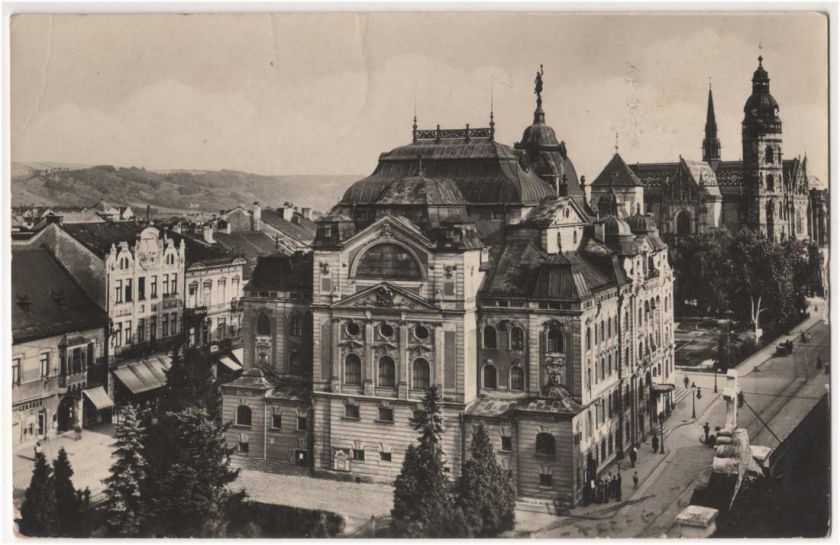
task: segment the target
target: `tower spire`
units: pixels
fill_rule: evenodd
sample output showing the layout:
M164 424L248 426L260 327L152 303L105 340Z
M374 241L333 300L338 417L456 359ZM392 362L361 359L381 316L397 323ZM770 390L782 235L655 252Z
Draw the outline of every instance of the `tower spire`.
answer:
M494 109L494 78L491 74L490 97L490 124L489 122L490 130L490 137L493 141L495 132Z
M705 128L705 136L703 142L703 161L713 164L720 161L720 149L721 145L718 137L711 83L710 77L709 86L707 108L707 112Z

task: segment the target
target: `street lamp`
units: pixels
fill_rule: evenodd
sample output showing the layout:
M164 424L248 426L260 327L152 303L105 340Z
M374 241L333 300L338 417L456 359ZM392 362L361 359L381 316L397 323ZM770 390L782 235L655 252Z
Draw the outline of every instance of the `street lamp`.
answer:
M658 419L659 417L660 431L660 453L664 455L664 422L665 418L663 414L660 413Z
M718 386L717 379L718 369L716 365L713 369L714 373L714 392L718 394Z
M693 381L691 385L692 399L692 418L696 420L696 405L695 401L696 395L696 385Z

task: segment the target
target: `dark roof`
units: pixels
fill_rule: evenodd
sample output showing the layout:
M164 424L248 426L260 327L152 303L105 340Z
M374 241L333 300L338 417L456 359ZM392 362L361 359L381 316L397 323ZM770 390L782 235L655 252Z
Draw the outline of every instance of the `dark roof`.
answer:
M443 178L431 178L422 175L414 175L399 179L390 184L382 193L377 200L377 204L390 205L417 205L462 206L465 202L461 193L454 181Z
M305 245L309 245L315 237L316 229L315 222L305 218L302 214L295 212L293 214L294 221L288 221L283 219L281 212L267 208L262 210L261 215L262 222Z
M519 155L511 148L488 138L447 138L439 140L420 140L381 154L376 168L371 175L355 183L345 193L339 204L346 205L370 204L376 202L388 186L400 179L417 174L420 170L420 157L424 175L433 178L446 178L454 180L467 204L536 204L546 197L554 194L553 188L533 172L524 170L520 165Z
M249 281L248 290L253 291L291 291L305 290L312 291L313 257L311 253L295 254L290 256L280 255L260 257Z
M117 246L122 242L127 242L129 247L133 247L144 227L136 222L109 222L107 223L90 223L62 225L61 228L85 247L99 257L104 258L113 246Z
M51 253L43 249L26 250L12 250L12 322L13 342L17 343L72 332L104 327L107 317L105 311L93 302Z
M181 234L170 231L166 231L165 235L171 237L177 244L183 239L185 246L185 256L187 268L197 263L208 265L218 265L231 263L236 257L232 252L228 250L220 243L211 244L203 240L188 234Z
M644 185L637 175L633 171L625 162L618 153L615 153L609 162L593 182L592 185L602 187L635 187Z

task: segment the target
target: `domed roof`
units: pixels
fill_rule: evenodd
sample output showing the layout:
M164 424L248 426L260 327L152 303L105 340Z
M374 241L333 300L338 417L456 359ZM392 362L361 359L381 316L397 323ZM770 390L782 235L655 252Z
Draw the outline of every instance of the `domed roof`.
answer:
M752 93L745 103L744 108L745 119L744 124L750 127L779 132L781 128L781 121L778 115L779 105L769 91L769 75L762 65L763 57L758 57L759 65L752 77Z
M627 222L614 216L610 215L602 219L605 229L605 235L610 236L631 236L632 232Z
M638 212L627 218L627 223L633 233L642 234L652 232L656 230L656 226L653 217L649 214L643 215Z
M431 178L420 174L405 177L395 180L383 190L376 202L378 204L407 205L432 205L445 206L458 205L463 206L465 201L461 192L454 181L444 178Z
M521 148L536 147L556 147L560 145L556 137L555 130L551 127L543 123L535 123L529 126L524 130L522 139L517 147Z

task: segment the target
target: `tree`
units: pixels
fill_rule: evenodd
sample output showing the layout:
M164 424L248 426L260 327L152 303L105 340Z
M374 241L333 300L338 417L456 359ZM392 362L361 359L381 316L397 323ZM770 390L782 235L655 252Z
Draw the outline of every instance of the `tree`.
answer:
M157 417L148 430L143 451L147 461L146 476L141 487L146 527L152 535L172 537L218 537L224 534L230 511L242 501L244 493L232 493L227 486L237 478L238 471L230 467L232 449L226 447L224 435L224 427L210 417L204 408L190 407L178 412L168 412Z
M116 440L112 446L113 450L112 456L115 460L110 469L110 476L103 480L107 502L107 518L106 523L110 535L121 537L134 537L140 535L142 524L142 506L140 486L145 476L145 460L142 453L144 432L136 408L132 405L127 405L122 412L122 421L116 426Z
M433 385L427 391L423 400L423 408L411 420L414 429L419 432L419 445L408 446L401 471L395 481L394 500L392 511L392 529L396 534L408 537L456 537L468 534L469 530L463 513L455 504L450 484L445 474L445 456L441 446L443 423L441 412L442 399L437 386Z
M492 444L484 426L479 424L473 431L471 446L472 457L463 466L457 489L457 504L462 510L470 526L478 537L494 537L507 530L513 529L515 521L515 493L510 479L497 462Z
M168 412L177 412L190 407L206 408L209 414L215 415L220 409L218 405L218 386L213 376L211 364L209 360L209 353L206 349L177 347L172 350L170 367L166 372L166 382L157 404L158 415Z
M52 471L43 453L39 452L35 455L34 466L30 484L25 493L25 497L21 507L21 518L20 527L22 532L27 536L47 537L56 536L58 528L55 489Z
M57 529L59 536L78 536L81 528L80 519L80 512L82 505L82 501L71 480L73 471L65 449L61 448L58 453L58 457L53 461L53 479L55 492Z

